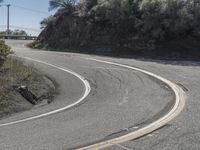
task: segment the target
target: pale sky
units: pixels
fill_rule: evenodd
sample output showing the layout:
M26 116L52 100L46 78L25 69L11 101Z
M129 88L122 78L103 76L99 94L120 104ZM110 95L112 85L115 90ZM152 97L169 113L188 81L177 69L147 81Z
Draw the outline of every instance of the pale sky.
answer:
M6 30L7 18L7 7L3 5L8 4L11 4L10 9L10 21L11 29L22 29L26 31L30 34L34 35L38 35L40 32L40 22L42 19L47 17L56 12L49 12L48 9L48 0L4 0L4 2L0 4L1 5L2 5L0 8L0 31L5 30Z

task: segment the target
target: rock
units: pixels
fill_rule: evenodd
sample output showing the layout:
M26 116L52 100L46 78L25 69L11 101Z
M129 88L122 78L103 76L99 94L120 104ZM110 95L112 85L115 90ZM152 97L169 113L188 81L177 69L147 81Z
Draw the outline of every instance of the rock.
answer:
M34 105L36 105L38 101L38 98L30 91L29 91L28 87L24 86L21 86L17 88L18 92L27 100Z

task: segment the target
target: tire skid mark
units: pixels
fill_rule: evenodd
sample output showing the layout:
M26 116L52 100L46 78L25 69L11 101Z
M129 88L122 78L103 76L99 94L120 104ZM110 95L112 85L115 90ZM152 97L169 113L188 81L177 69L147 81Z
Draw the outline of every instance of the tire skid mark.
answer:
M148 124L143 126L143 127L137 129L137 130L115 138L106 140L105 141L101 141L95 144L87 145L77 148L75 149L82 150L91 150L96 149L94 150L106 148L115 145L128 141L133 140L146 135L164 126L171 121L177 117L182 111L184 109L186 96L185 93L182 88L181 88L176 84L160 76L145 70L127 65L101 60L91 58L87 58L81 57L80 58L91 61L95 61L97 62L111 65L129 69L137 71L145 74L158 80L159 80L169 86L174 93L175 95L175 102L172 107L172 109L160 118L151 123Z

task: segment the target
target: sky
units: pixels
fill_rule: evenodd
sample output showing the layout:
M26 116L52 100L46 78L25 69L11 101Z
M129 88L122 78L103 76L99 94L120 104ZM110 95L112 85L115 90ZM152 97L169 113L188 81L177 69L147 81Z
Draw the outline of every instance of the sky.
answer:
M2 5L0 8L0 31L6 30L7 18L7 7L3 5L8 4L11 4L10 9L10 25L11 25L10 29L19 29L19 27L25 27L20 29L26 30L25 31L29 34L38 36L37 35L40 33L40 22L42 19L47 17L55 13L56 12L49 12L48 9L49 5L48 4L48 0L4 0L4 2L2 3L0 3L0 5Z

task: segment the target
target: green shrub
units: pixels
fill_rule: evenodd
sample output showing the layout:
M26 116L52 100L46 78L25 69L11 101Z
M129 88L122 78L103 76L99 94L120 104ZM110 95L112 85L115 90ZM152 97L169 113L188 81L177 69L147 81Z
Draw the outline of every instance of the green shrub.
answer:
M44 45L43 45L38 41L34 41L26 45L27 47L35 49L41 49L45 48Z
M38 38L41 43L50 47L57 48L61 47L65 48L87 46L89 47L95 45L111 45L111 47L119 46L119 48L123 47L131 49L137 48L142 49L153 48L161 43L190 38L200 39L200 0L82 0L78 3L74 3L77 11L72 14L66 13L65 11L68 7L62 7L54 17L56 23L52 24L50 23L44 24L46 28ZM41 45L35 42L32 47L40 47ZM55 2L68 2L64 0L53 0L55 4ZM48 20L44 20L44 23L49 22ZM56 7L57 5L51 5ZM73 2L77 0L72 0Z
M0 66L3 64L7 57L11 52L10 50L12 49L7 45L6 46L5 41L1 40L0 41Z

